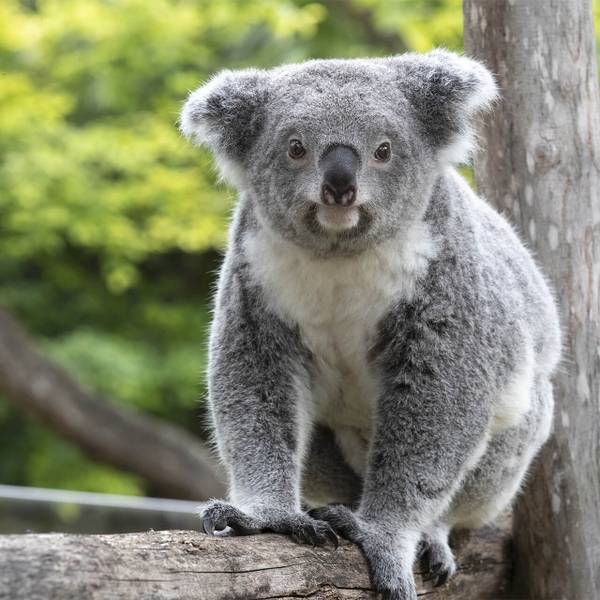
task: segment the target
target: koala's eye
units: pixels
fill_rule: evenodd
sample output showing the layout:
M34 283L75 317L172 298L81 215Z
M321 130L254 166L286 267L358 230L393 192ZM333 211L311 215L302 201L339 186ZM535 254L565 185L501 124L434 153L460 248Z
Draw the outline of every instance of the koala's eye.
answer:
M300 140L296 139L292 139L289 143L288 150L288 154L291 158L295 159L299 159L303 157L306 153L305 149Z
M381 162L386 162L390 160L391 156L391 147L389 142L383 142L377 149L374 154L375 159Z

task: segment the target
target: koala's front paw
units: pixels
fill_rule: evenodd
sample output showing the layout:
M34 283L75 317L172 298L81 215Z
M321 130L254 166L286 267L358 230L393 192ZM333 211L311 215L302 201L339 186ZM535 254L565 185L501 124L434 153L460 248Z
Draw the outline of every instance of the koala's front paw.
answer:
M324 506L309 510L307 514L315 519L328 522L336 533L348 540L356 544L360 545L362 538L362 531L359 519L353 511L345 505L341 504L331 504Z
M456 564L451 550L447 542L443 539L430 539L426 538L421 542L422 546L419 557L429 573L429 578L436 579L435 588L443 585L449 580L456 571Z
M276 508L262 507L251 514L247 514L231 504L218 501L213 501L201 507L200 513L203 531L210 535L214 535L215 530L222 530L229 526L237 535L249 535L264 532L272 532L290 535L296 542L317 545L324 545L329 541L337 548L339 539L329 524L323 521L317 520L303 513L290 513Z
M337 533L360 547L368 563L372 585L382 596L382 600L416 600L417 598L412 569L418 535L412 532L388 532L376 522L367 522L345 505L329 505L308 511L311 516L329 522Z
M214 535L214 531L221 531L229 526L237 535L249 535L260 533L262 529L258 520L244 513L231 504L218 501L214 501L201 506L199 512L203 532L209 535Z

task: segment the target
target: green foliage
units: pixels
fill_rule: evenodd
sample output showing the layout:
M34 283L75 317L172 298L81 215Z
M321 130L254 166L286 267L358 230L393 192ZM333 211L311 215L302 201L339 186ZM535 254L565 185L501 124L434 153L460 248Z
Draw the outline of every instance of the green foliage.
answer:
M0 303L14 311L37 336L44 350L89 386L119 401L178 423L201 435L200 407L210 284L224 240L234 194L218 183L208 155L189 146L177 132L178 111L189 90L217 70L252 65L265 66L314 57L380 55L407 48L422 51L438 44L459 50L462 43L461 0L347 0L343 2L291 0L1 0L0 11ZM0 399L0 478L2 482L143 494L144 486L138 479L90 462L73 447L29 421Z
M592 0L592 4L594 23L595 30L596 36L596 51L599 70L600 73L600 0Z

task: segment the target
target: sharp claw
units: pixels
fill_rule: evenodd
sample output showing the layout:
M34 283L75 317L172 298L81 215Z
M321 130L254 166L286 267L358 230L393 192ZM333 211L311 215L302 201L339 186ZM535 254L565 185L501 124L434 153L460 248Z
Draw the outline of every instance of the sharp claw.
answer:
M202 526L205 533L209 535L214 535L215 525L215 524L214 520L209 517L204 517L202 521Z
M310 534L311 542L313 546L313 548L317 546L318 545L323 545L324 541L324 537L320 534L315 525L311 523L310 526Z
M334 531L330 528L326 530L326 535L327 537L331 542L334 546L336 550L338 549L339 545L339 541L338 537Z
M296 533L292 533L292 535L297 542L297 543L306 544L312 543L312 541L309 536L307 531L302 529L301 529Z
M440 587L446 583L448 581L449 577L449 573L450 572L446 571L439 575L435 584L434 583L434 587Z

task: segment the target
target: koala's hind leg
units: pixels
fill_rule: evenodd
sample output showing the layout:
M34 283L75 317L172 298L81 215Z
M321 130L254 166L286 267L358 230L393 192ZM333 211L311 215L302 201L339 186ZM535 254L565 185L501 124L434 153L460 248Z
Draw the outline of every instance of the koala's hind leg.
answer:
M449 529L445 524L438 522L423 531L421 540L419 544L418 556L428 573L430 578L436 578L435 586L442 586L456 572L456 565L453 554L448 543Z
M531 461L549 435L553 410L553 400L552 385L546 377L537 377L532 388L531 407L518 425L506 429L493 436L484 455L474 469L468 473L462 486L453 499L450 507L442 519L449 527L472 528L480 527L491 521L504 509L509 506L519 489Z
M302 483L302 492L303 500L314 506L332 503L342 503L353 507L357 505L360 499L362 484L360 477L356 474L346 462L331 430L323 425L317 425L314 429L307 453L304 460Z
M546 378L537 378L532 390L532 408L518 425L504 430L493 436L483 456L475 468L468 473L463 484L453 499L449 508L441 519L423 531L418 553L423 566L431 578L437 578L435 585L439 586L446 582L456 571L456 564L448 542L448 534L453 527L477 528L492 520L509 504L518 490L530 461L548 435L553 408L552 387Z

